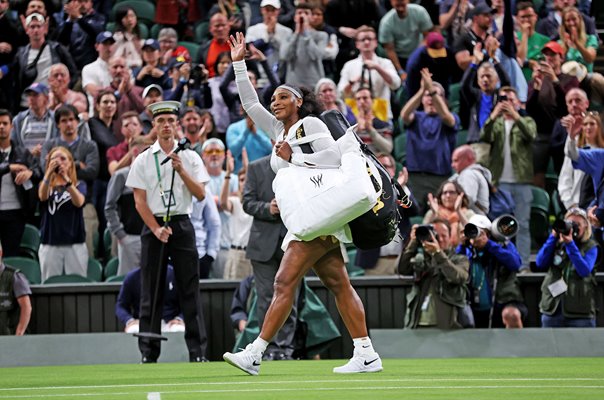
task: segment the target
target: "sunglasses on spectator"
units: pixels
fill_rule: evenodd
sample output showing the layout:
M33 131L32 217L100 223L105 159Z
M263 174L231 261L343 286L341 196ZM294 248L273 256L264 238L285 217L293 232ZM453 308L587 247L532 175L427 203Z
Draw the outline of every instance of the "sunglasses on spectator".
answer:
M204 154L209 155L221 155L225 153L225 151L224 150L216 149L209 149L204 151Z

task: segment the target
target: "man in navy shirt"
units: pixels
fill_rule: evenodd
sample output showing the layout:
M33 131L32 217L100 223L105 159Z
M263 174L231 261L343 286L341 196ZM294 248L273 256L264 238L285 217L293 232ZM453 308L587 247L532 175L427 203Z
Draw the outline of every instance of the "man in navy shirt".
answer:
M401 116L407 129L407 168L409 172L409 185L421 208L421 213L425 212L425 203L427 194L436 191L441 183L451 174L451 155L456 143L456 134L459 129L459 117L448 109L444 96L444 90L441 85L432 81L430 71L424 67L421 71L422 80L420 89L406 104L401 112ZM425 111L416 111L421 104Z

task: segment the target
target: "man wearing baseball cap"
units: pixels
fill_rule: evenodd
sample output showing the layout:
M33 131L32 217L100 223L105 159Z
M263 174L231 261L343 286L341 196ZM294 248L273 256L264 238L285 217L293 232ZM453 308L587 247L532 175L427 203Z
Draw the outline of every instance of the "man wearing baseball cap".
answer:
M62 63L66 65L69 71L71 78L70 84L73 85L79 78L79 71L75 64L71 55L66 48L56 41L46 40L48 22L43 15L38 13L32 13L25 18L25 29L29 40L28 44L19 48L15 57L15 71L18 71L14 84L14 93L22 93L24 89L35 82L48 84L48 72L52 64L58 63ZM22 95L19 110L24 110L27 106L27 97Z
M277 21L281 11L281 4L279 0L262 0L260 3L260 12L262 16L262 22L251 26L247 30L246 35L246 42L251 43L255 43L259 46L265 44L268 48L272 49L272 51L263 51L267 57L267 60L271 68L275 67L279 62L279 53L281 45L293 32L290 28L283 25ZM268 78L262 69L260 78L265 81Z
M13 120L13 128L11 134L11 139L19 146L23 146L36 158L40 156L43 143L58 136L58 131L54 122L52 114L49 109L49 89L44 83L33 83L24 90L24 94L27 99L28 104L28 108L16 115Z
M533 183L541 187L545 187L545 175L550 157L557 152L559 156L554 159L554 166L558 173L561 169L563 158L560 153L561 149L555 150L551 148L551 139L556 121L568 114L565 102L565 97L568 91L579 86L579 82L576 77L563 73L561 67L565 57L565 53L559 42L551 41L544 45L542 52L544 60L539 62L534 70L532 79L529 83L529 93L526 105L527 113L533 117L537 125L537 137L533 145L534 149L533 160L535 177Z
M92 113L93 109L94 99L100 89L110 86L112 80L108 63L113 53L115 41L111 32L104 31L97 34L95 47L98 57L95 61L85 66L82 70L82 85L88 96L88 99Z
M64 5L63 10L57 13L53 16L59 23L57 40L66 47L73 56L76 65L80 70L86 65L92 62L96 59L96 54L93 46L99 33L103 31L105 24L105 17L101 14L96 12L93 6L93 0L68 0Z
M449 83L461 79L462 72L456 63L454 54L446 46L444 37L438 32L430 32L426 37L426 45L418 47L411 55L407 63L407 72L406 89L410 96L419 90L421 79L420 71L424 68L428 68L432 74L432 79L442 85L447 95L449 94Z
M165 89L169 88L169 76L166 72L167 67L160 67L160 46L157 40L151 38L144 41L142 47L142 53L143 63L142 67L133 69L133 75L135 78L135 85L142 87L146 87L153 84L158 85Z
M145 107L143 111L139 114L139 118L141 122L144 134L147 135L151 131L153 126L152 122L153 116L150 106L155 103L160 102L164 100L163 96L164 92L162 87L156 84L152 84L147 86L146 86L142 93L143 103Z
M528 313L516 276L522 262L520 256L513 243L508 240L501 242L494 239L492 233L492 223L487 216L476 214L470 218L464 229L464 242L458 248L458 253L466 255L470 262L469 280L470 302L475 321L475 328L522 328L524 319Z

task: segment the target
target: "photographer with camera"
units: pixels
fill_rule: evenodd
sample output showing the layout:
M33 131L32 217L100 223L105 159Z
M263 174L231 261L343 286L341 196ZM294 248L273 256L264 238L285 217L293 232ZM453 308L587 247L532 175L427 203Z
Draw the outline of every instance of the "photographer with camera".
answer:
M462 243L456 251L460 254L465 254L470 262L470 276L469 281L470 303L474 316L476 328L522 328L524 319L529 312L524 302L516 275L521 266L521 257L513 243L508 240L518 232L518 221L509 215L505 215L500 217L492 223L485 215L474 215L464 227Z
M596 304L595 293L596 295L595 265L598 254L598 246L592 237L591 225L586 211L578 207L569 209L563 220L559 220L554 223L552 233L537 255L536 266L540 269L547 269L547 274L541 287L542 297L539 305L541 314L542 327L595 327Z
M209 72L203 64L194 64L190 62L183 56L179 56L175 58L172 58L168 64L167 74L170 76L172 83L171 89L165 91L164 96L165 100L171 100L178 101L187 107L197 107L203 109L207 109L211 108L213 104L212 93L208 82Z
M458 314L466 303L466 282L468 278L469 261L463 254L456 254L451 241L451 228L449 222L443 219L434 219L430 225L413 225L411 232L411 240L402 255L398 268L401 275L413 275L415 279L412 290L407 297L407 309L405 326L412 329L420 328L457 329L462 327L458 320Z

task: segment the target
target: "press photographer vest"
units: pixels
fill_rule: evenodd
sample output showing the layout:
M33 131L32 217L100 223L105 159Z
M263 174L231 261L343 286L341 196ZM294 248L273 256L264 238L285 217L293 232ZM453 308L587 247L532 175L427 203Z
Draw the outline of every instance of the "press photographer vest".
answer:
M540 312L546 315L553 315L558 308L562 299L562 313L564 317L571 318L594 318L596 313L595 296L597 285L595 278L596 269L594 268L589 276L583 278L577 273L565 250L561 256L563 261L558 265L550 264L547 274L542 284L541 289L542 294L539 306ZM566 292L554 298L547 286L563 278L568 287ZM582 257L591 249L597 246L597 243L591 239L586 242L579 244L578 247Z
M5 269L0 276L0 335L13 335L19 318L20 310L13 289L14 275L18 270L5 265Z

